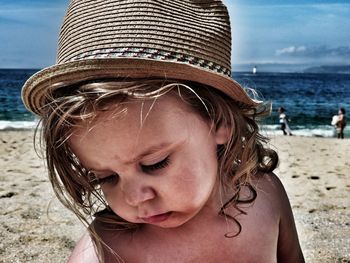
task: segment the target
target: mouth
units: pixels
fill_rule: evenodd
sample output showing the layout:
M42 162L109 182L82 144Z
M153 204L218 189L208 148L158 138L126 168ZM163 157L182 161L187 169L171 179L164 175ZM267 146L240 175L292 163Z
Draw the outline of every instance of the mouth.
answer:
M148 217L144 217L140 218L146 223L151 224L159 223L162 222L166 220L171 216L172 212L168 212L166 213L155 215Z

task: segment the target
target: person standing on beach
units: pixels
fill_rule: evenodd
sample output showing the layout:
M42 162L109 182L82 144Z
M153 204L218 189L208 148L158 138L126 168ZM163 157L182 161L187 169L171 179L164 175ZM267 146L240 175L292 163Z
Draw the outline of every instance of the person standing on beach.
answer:
M102 0L96 1L72 0L61 28L57 64L36 73L25 84L22 91L23 101L27 108L40 117L41 130L49 177L57 197L87 225L87 232L77 244L70 258L69 263L120 262L263 262L304 263L304 257L300 246L289 199L279 178L273 173L278 163L278 154L267 146L267 138L260 135L257 120L270 113L270 106L250 97L239 83L231 78L231 29L227 9L221 0Z
M337 134L337 138L340 139L344 139L344 130L346 125L345 110L344 108L340 108L338 112L338 116L337 121L335 124L335 126Z
M281 108L278 108L279 118L280 127L283 132L284 135L288 135L292 136L292 133L290 128L289 125L290 120L286 114L286 110L282 107L279 107Z

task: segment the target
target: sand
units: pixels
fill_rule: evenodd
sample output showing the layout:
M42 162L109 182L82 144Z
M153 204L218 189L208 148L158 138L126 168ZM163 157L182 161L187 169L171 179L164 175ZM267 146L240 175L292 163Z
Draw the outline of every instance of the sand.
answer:
M319 138L288 136L273 136L270 145L280 154L280 164L276 172L284 184L290 199L294 214L301 244L306 261L311 263L350 262L350 139L338 140L334 138ZM43 161L37 157L32 146L33 131L1 131L0 136L0 199L1 205L0 220L0 262L53 262L57 263L66 262L75 243L84 231L82 225L71 212L61 206L54 196L48 181Z

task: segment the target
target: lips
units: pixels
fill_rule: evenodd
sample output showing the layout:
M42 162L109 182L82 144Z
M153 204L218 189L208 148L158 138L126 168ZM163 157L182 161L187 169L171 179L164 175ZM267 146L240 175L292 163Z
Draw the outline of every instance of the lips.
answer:
M146 223L151 224L160 223L166 220L171 216L172 212L168 212L166 213L155 215L148 217L142 217L141 219Z

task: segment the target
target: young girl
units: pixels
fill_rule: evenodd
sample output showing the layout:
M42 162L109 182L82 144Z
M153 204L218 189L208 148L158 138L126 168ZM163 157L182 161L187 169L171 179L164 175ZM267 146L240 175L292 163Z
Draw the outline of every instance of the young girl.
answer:
M41 129L50 180L59 199L88 226L88 231L76 245L69 262L304 262L288 198L278 178L272 173L278 162L277 154L264 146L266 139L259 134L257 120L269 112L269 107L249 97L239 84L230 77L230 56L231 44L230 25L226 7L218 0L157 1L153 0L93 1L74 0L70 4L61 30L57 64L34 75L24 84L22 96L25 106L41 118Z

